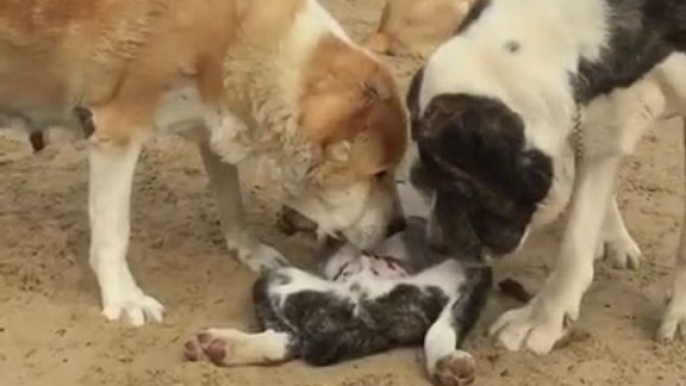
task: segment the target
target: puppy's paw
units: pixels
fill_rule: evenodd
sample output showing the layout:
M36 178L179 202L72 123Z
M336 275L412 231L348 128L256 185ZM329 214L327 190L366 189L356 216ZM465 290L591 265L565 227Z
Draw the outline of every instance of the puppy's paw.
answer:
M217 366L227 366L230 352L230 347L224 337L213 334L212 329L199 333L184 344L184 355L187 360L192 361L208 361Z
M435 368L431 376L438 386L463 386L473 384L476 374L476 364L472 355L464 351L458 350L443 357L436 362Z
M612 267L620 269L637 269L640 265L642 253L637 243L628 235L624 237L611 238L602 240L601 241L596 251L596 258L601 258L608 262Z
M108 300L104 301L102 313L107 320L114 321L124 318L133 326L141 326L150 321L161 322L163 318L164 308L158 301L151 297L144 294L135 284L133 288L129 288L109 294Z
M535 297L530 303L523 307L505 312L490 328L489 334L495 337L500 345L511 351L517 351L525 349L541 355L549 353L555 345L559 341L567 335L569 325L577 319L579 302L555 300L548 301L541 298Z
M681 338L686 340L686 293L675 296L668 302L667 309L657 333L657 339L664 342L669 342L680 337Z

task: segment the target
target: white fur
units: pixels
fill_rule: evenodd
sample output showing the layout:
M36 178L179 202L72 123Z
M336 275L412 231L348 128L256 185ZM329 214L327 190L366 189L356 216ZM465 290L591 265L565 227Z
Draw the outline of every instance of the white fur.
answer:
M569 81L569 74L575 72L579 58L595 60L605 43L606 33L601 22L604 10L601 2L593 0L580 0L573 3L563 0L498 0L499 13L492 13L486 8L479 22L437 49L427 63L419 98L420 114L434 96L442 93L463 92L499 99L522 117L528 130L527 137L532 146L556 157L565 151L567 137L571 129L575 106ZM516 54L509 53L505 46L512 41L518 42L522 46ZM579 35L577 24L584 24L586 33Z
M379 192L366 181L342 191L316 191L305 184L311 164L311 150L298 132L298 101L305 62L322 37L330 33L352 45L342 28L315 0L306 0L306 5L276 50L242 46L232 47L232 53L224 65L230 69L224 79L227 100L223 106L207 106L202 103L197 89L189 84L177 84L161 99L155 115L155 126L162 131L179 133L198 141L204 165L217 200L222 229L228 248L236 252L239 259L255 271L285 264L285 259L278 251L262 243L247 231L236 164L252 157L264 157L269 164L275 181L287 194L286 201L331 232L340 231L362 247L380 239L393 212L391 192ZM90 260L101 288L104 315L112 321L126 315L134 325L142 325L147 319L162 320L162 306L141 291L133 278L126 262L130 228L130 194L136 162L144 140L137 138L117 153L99 147L108 145L99 143L91 147L89 214L92 226L92 240ZM97 127L97 109L93 118Z
M584 116L585 151L571 203L571 212L554 268L543 287L530 303L522 308L508 311L491 327L491 331L506 348L513 350L525 348L540 354L549 352L557 341L565 335L568 324L578 318L581 298L593 279L593 263L599 244L606 244L616 265L637 266L640 251L626 230L613 197L616 176L622 157L632 152L643 134L668 111L664 91L657 76L663 70L659 65L653 72L627 89L620 89L607 96L597 98L585 109ZM597 213L606 213L603 217Z
M162 319L163 307L154 299L144 294L136 283L131 273L126 260L130 231L130 194L136 162L141 149L141 143L132 143L120 153L105 152L97 145L91 145L89 153L90 169L89 215L92 232L90 251L90 264L96 275L101 291L103 314L108 320L115 320L126 316L133 325L143 325L146 318L158 321Z
M675 53L634 85L594 100L583 114L584 158L577 171L574 167L572 150L567 142L572 129L575 107L568 75L576 72L580 59L596 62L607 43L608 33L605 23L609 10L603 2L595 0L498 0L483 12L478 22L437 50L426 65L418 100L421 114L433 97L442 93L462 92L499 99L523 118L528 144L554 158L555 179L549 196L539 206L531 225L547 223L558 217L571 196L570 217L553 271L536 297L525 307L507 312L492 326L491 331L505 347L514 350L526 348L538 353L547 353L566 331L566 323L577 319L581 298L592 281L594 256L604 249L617 266L637 266L641 252L626 230L613 197L616 175L621 159L632 152L645 131L661 118L673 115L686 116L686 56ZM686 231L683 231L673 296L660 332L665 339L671 339L679 327L686 328L686 286L683 278L686 274ZM516 53L507 52L506 43L511 41L519 42L520 48ZM496 6L499 12L489 12Z
M425 364L428 374L434 374L437 362L446 356L450 355L456 351L457 343L457 337L454 328L450 325L453 323L451 307L445 307L442 311L439 317L431 326L427 332L424 341ZM466 356L470 354L463 352Z
M220 365L227 366L231 366L255 364L276 363L288 358L288 354L289 334L272 330L268 330L258 333L247 333L233 329L209 329L204 332L209 335L212 340L213 344L222 343L225 354Z

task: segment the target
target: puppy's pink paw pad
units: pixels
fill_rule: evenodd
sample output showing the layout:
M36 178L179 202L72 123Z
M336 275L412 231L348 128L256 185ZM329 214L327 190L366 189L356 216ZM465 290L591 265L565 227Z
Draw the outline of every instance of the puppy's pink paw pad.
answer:
M441 358L437 363L433 375L437 385L442 386L465 386L473 383L476 376L476 366L474 358L467 353L459 351Z
M229 346L225 340L215 336L210 332L205 331L198 334L184 344L184 355L187 360L192 361L197 361L208 360L218 366L225 366Z
M204 355L200 342L196 339L191 339L184 344L184 356L186 360L194 362L202 360Z

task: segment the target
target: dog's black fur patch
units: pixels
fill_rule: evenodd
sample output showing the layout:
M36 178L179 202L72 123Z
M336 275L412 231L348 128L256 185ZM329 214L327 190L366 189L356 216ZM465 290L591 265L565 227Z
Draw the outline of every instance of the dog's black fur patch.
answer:
M287 284L290 279L275 270L261 276L253 287L253 297L258 321L262 324L261 328L288 333L291 340L287 348L290 353L289 357L299 357L311 365L324 366L385 351L397 347L421 344L428 330L439 316L449 299L438 287L401 284L394 287L388 294L376 298L364 298L356 304L348 298L324 291L305 290L293 293L282 299L274 297L272 287ZM454 303L451 310L451 322L457 334L457 348L461 346L466 336L472 330L485 306L492 281L492 273L489 267L469 269L465 273L466 279L459 288L459 300Z
M579 101L584 103L601 94L608 93L617 88L628 87L671 54L675 52L686 52L686 2L682 0L606 0L611 12L609 23L611 27L609 43L600 60L593 62L581 61L578 72L572 79Z
M408 98L408 108L415 111L413 121L413 138L418 146L420 157L412 172L412 181L419 188L435 194L434 216L441 234L435 233L434 245L452 255L463 254L473 256L489 252L494 256L511 252L518 246L538 203L547 196L553 177L552 160L540 151L524 149L525 129L521 118L501 102L482 97L460 94L435 96L421 116L418 112L418 96L423 73L419 72L413 81ZM577 71L569 75L577 101L583 105L597 96L632 84L671 54L677 52L686 52L686 0L596 0L605 2L608 9L609 42L599 60L592 62L581 60ZM462 32L478 22L485 9L493 13L498 0L486 0L477 3L468 20L457 32Z
M491 4L491 0L478 0L473 3L465 17L456 30L456 34L462 33L468 29L474 22L480 18L483 13Z
M524 233L538 202L545 197L552 183L552 161L540 151L533 149L525 149L524 125L520 117L499 101L483 97L460 94L456 95L441 95L434 97L426 109L415 137L421 161L415 164L411 172L411 180L418 188L435 194L436 202L434 212L443 232L449 237L439 237L444 245L435 245L439 240L432 240L432 246L450 254L458 251L471 257L479 257L485 250L496 255L507 253L516 247Z

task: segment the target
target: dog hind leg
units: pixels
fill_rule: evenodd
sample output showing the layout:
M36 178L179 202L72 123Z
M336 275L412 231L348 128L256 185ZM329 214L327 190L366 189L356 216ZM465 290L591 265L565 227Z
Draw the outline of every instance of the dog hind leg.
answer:
M603 258L610 263L613 267L622 269L626 268L635 269L639 267L642 253L637 243L634 241L625 224L615 196L613 199L607 210L601 231L601 235L596 252L596 258Z
M684 212L679 246L676 255L676 261L671 298L669 302L660 327L658 331L658 339L665 341L670 341L679 335L686 339L686 208L684 208ZM686 119L684 122L684 143L686 146Z

